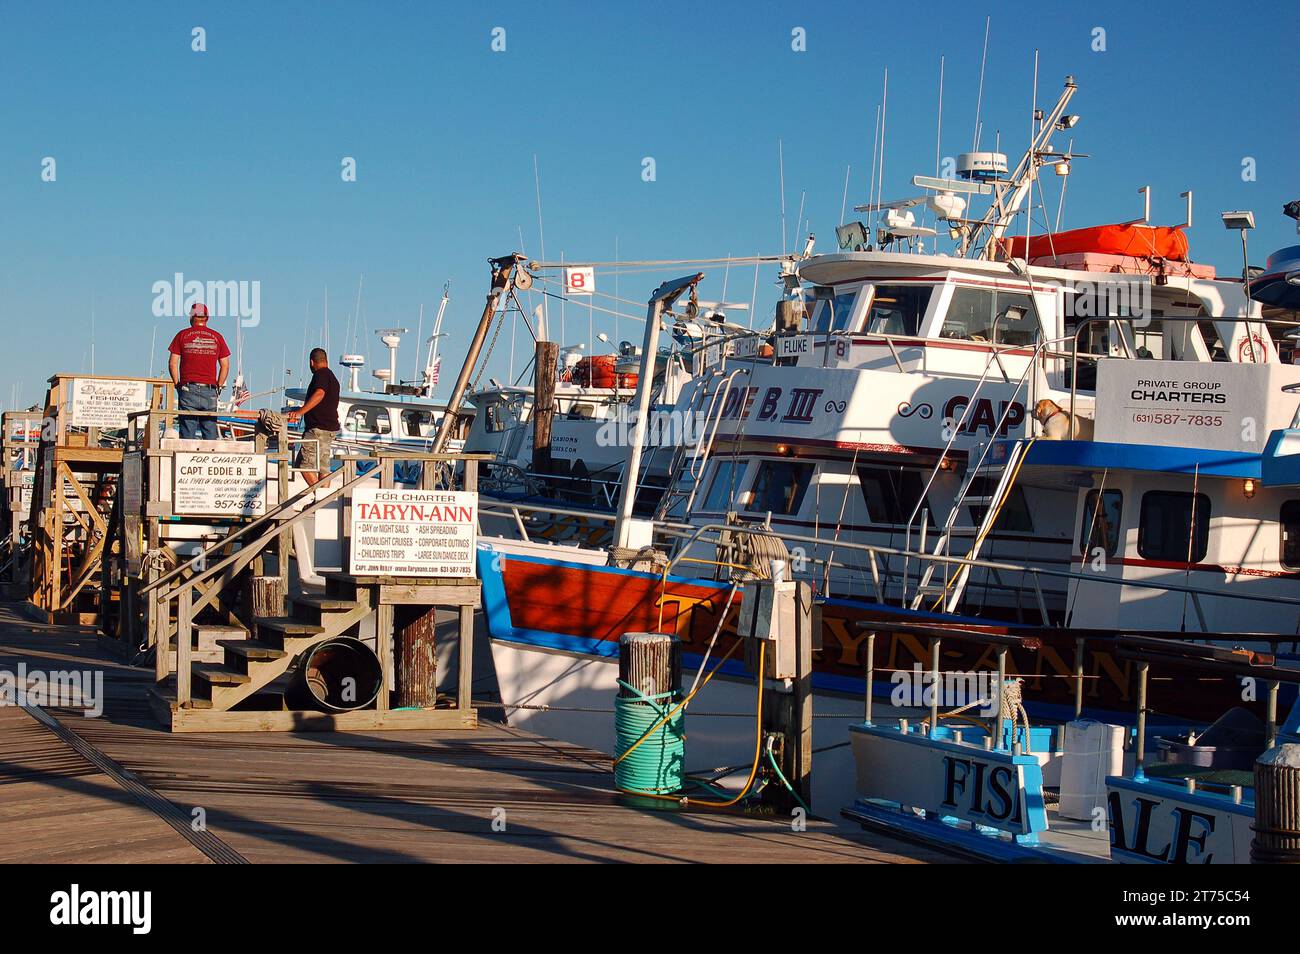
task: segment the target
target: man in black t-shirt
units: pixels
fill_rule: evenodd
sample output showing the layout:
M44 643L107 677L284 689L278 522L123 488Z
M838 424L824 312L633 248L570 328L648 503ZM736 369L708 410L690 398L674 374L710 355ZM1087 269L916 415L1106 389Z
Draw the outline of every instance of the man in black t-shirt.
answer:
M309 360L312 377L307 389L307 398L302 406L287 415L290 422L303 421L304 433L300 446L297 467L303 470L304 479L311 486L330 474L332 462L331 445L340 427L338 412L340 383L328 366L328 355L321 347L310 351Z

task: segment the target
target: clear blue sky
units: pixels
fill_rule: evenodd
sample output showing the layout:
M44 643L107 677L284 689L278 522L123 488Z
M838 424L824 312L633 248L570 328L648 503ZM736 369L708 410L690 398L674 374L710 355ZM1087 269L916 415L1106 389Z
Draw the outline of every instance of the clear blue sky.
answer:
M295 370L303 365L304 315L312 344L320 337L325 287L329 286L332 351L337 352L364 272L363 325L414 327L421 301L431 316L445 279L453 281L444 394L481 306L488 278L485 258L517 249L540 255L532 157L539 159L547 257L642 259L780 252L777 141L783 139L790 236L802 192L821 249L832 248L847 164L852 166L848 205L866 201L882 70L891 69L885 197L911 195L910 174L933 172L939 57L946 56L943 155L970 149L985 13L993 14L983 113L987 147L998 129L1013 163L1027 136L1033 52L1040 49L1040 100L1050 106L1067 72L1078 77L1076 149L1095 157L1075 164L1063 227L1129 219L1139 213L1138 187L1150 183L1157 222L1180 222L1182 190L1197 195L1192 254L1227 271L1239 270L1239 247L1217 220L1224 208L1253 208L1252 261L1298 239L1279 206L1300 195L1300 130L1295 63L1296 2L1238 6L1204 2L1000 6L752 3L554 4L522 3L8 3L0 7L0 323L0 403L38 401L50 372L88 370L93 302L98 373L144 374L155 324L160 354L178 324L152 317L153 283L173 276L261 282L261 325L245 334L245 367L254 391L266 388L284 353ZM685 269L622 276L620 295L639 300L659 281ZM753 269L732 269L727 298L749 300ZM505 377L508 333L493 354L492 373ZM771 307L774 271L759 284L760 314ZM586 320L569 307L569 338L586 337ZM206 28L207 53L190 50L194 26ZM340 162L355 156L357 182L341 181ZM791 51L793 28L806 29L807 52ZM506 52L491 51L493 27L506 30ZM703 297L722 295L719 271L708 278ZM642 159L655 158L657 181L642 181ZM40 179L46 156L57 161L57 181ZM1092 51L1094 27L1106 30L1106 52ZM1245 157L1255 159L1256 181L1241 178ZM406 348L401 372L408 376L415 356Z

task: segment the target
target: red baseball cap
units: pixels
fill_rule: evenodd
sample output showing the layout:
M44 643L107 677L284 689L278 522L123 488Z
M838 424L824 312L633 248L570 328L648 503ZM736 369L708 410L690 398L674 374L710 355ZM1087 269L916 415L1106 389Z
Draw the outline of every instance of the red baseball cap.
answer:
M202 303L193 303L190 313L191 317L198 316L205 317L209 317L209 313L206 305Z

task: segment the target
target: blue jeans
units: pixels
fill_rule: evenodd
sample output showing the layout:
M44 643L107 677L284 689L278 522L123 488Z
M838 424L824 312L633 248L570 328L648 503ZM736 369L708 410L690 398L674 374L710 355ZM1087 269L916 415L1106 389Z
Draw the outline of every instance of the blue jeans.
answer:
M218 390L215 385L189 383L181 385L178 389L178 406L180 410L216 411ZM217 439L216 419L209 417L199 417L179 416L179 434L182 439L200 439L213 440Z

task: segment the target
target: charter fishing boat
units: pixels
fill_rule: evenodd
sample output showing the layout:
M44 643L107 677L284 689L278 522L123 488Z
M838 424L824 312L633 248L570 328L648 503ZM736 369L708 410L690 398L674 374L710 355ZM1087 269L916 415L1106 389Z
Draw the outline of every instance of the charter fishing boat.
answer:
M493 460L482 468L480 491L488 501L543 505L550 502L600 513L613 513L627 456L627 444L610 438L626 415L626 407L634 394L641 364L639 347L621 341L617 353L586 356L583 344L560 348L555 368L549 368L551 404L544 464L537 460L538 448L535 440L537 377L531 385L491 383L467 395L476 412L465 439L465 452L493 454ZM654 376L661 400L671 404L689 375L676 357L665 353L659 361ZM534 526L534 535L549 536L572 531L576 525L557 514L550 526ZM646 468L660 484L666 483L666 463Z
M1040 168L1071 161L1050 147L1051 134L1078 121L1065 113L1075 87L1069 80L1053 111L1036 120L1034 141L1012 174L998 155L964 155L958 180L913 179L931 197L862 207L885 215L873 234L861 222L839 229L841 252L800 257L785 270L786 290L770 332L720 334L715 363L684 388L673 413L704 415L703 440L678 450L673 480L652 523L623 508L608 550L484 538L480 562L498 680L512 720L551 735L608 749L604 730L558 710L594 706L613 688L612 661L620 634L638 630L676 632L691 655L733 632L738 589L776 557L817 588L823 644L814 678L818 709L833 719L860 707L865 638L861 623L898 618L968 626L1029 626L1055 637L1049 653L1012 663L1035 678L1025 694L1031 712L1069 703L1067 682L1080 664L1095 678L1086 703L1092 712L1123 712L1126 691L1102 638L1076 658L1074 640L1058 628L1072 609L1101 602L1121 610L1099 625L1179 633L1187 619L1168 611L1178 600L1147 601L1148 589L1176 589L1170 579L1147 586L1074 568L1076 534L1087 499L1076 472L1037 481L1026 456L1050 445L1091 445L1100 420L1127 414L1121 390L1101 391L1102 367L1119 365L1154 391L1173 391L1225 368L1269 393L1285 383L1274 334L1238 279L1224 279L1189 257L1183 228L1130 223L1022 239L1006 235ZM876 644L877 665L902 670L923 660L924 647L897 632ZM952 254L923 253L918 243L935 235L904 212L921 205L932 211L956 244ZM752 704L745 681L711 685L710 712L740 712ZM696 733L709 760L740 742L719 718L716 731ZM840 791L852 772L846 758L829 755L816 783ZM1257 423L1264 442L1291 417L1282 398ZM1231 614L1233 632L1268 629L1272 617ZM988 196L991 208L980 218L966 215L964 197ZM1185 450L1203 453L1195 428L1179 432ZM1078 598L1083 582L1109 588L1110 596ZM1174 503L1152 516L1177 527ZM831 751L848 740L832 730ZM1163 611L1128 616L1161 602ZM1185 571L1194 560L1165 561ZM1175 692L1171 704L1196 702Z

